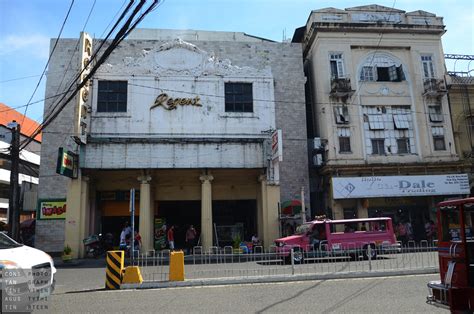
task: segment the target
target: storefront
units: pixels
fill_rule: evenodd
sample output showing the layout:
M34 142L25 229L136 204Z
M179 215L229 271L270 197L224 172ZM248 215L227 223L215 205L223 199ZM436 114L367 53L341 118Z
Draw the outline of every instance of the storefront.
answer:
M395 224L399 222L405 223L410 222L413 227L414 239L418 241L424 239L424 224L430 220L436 221L435 205L439 202L451 198L462 197L469 194L469 182L467 174L451 174L447 175L392 176L352 177L332 177L332 213L334 218L339 219L374 217L391 217Z

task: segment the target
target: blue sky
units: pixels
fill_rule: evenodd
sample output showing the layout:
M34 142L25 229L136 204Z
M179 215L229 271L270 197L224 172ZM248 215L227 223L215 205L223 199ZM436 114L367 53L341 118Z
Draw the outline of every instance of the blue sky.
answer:
M287 37L291 38L295 29L305 24L311 10L329 7L344 8L375 3L407 11L424 10L443 17L447 32L443 37L444 53L474 54L474 0L453 0L447 1L425 0L398 0L358 1L272 0L166 0L138 26L146 28L187 29L229 31L238 31L278 41L282 41L284 31ZM49 39L57 36L70 4L71 0L0 0L0 101L12 107L25 106L32 94L47 60L49 52ZM97 0L85 30L96 37L100 37L116 13L127 0ZM75 0L61 38L77 38L83 27L94 0ZM40 102L29 106L27 116L41 123L44 103ZM45 77L33 98L33 102L44 98L44 83ZM474 69L474 63L458 62L455 70ZM448 62L448 70L452 70L454 65ZM29 78L18 79L27 76L34 76ZM19 112L25 112L22 107Z

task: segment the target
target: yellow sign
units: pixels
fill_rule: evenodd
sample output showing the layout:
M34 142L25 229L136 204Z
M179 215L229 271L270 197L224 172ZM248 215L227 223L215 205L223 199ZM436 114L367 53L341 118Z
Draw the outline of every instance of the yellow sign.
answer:
M60 219L66 219L66 200L39 200L39 206L37 219L43 220Z
M161 93L156 99L154 103L150 108L150 110L156 107L161 106L165 109L168 110L172 110L176 109L178 105L184 106L188 105L201 107L202 105L200 102L200 98L201 97L197 96L193 98L171 98L165 93Z

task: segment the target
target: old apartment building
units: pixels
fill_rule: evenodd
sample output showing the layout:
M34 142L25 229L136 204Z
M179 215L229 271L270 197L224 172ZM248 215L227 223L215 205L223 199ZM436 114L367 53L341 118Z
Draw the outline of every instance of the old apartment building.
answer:
M468 174L460 166L449 108L445 79L444 56L441 38L445 31L442 18L424 11L408 12L376 5L369 5L344 9L329 8L312 11L305 25L295 31L293 42L302 43L306 75L308 79L306 86L306 94L309 138L313 141L313 167L311 171L313 210L317 213L325 213L335 218L370 217L381 215L394 217L395 221L411 221L418 231L423 233L422 224L434 215L432 209L437 201L449 197L469 194Z

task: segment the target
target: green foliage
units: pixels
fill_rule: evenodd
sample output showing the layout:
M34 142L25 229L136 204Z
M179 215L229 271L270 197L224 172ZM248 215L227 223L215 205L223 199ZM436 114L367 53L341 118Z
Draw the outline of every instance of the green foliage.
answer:
M240 235L236 235L233 239L233 248L238 249L240 246L241 241L242 243Z
M67 244L64 248L63 253L65 255L70 255L72 251L71 247L68 245Z

